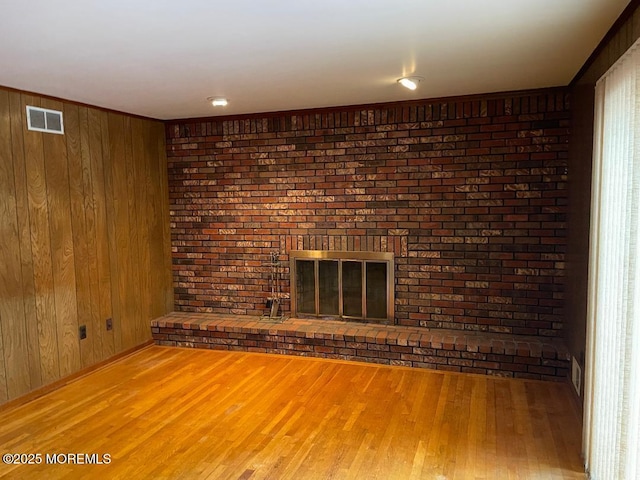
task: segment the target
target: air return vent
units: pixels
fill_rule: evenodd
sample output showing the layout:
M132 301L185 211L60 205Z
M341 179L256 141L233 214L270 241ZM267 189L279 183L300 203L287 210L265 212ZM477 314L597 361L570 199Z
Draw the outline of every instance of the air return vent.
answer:
M29 130L59 134L64 134L63 121L63 116L61 111L52 110L31 106L26 106L27 116L27 124Z

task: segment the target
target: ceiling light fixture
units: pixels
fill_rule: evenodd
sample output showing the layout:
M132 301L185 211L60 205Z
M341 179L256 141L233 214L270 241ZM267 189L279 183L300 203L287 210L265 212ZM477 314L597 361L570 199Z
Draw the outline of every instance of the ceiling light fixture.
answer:
M410 77L403 77L397 80L397 82L406 88L412 90L416 90L417 87L423 78L421 77L416 76L412 76Z
M214 107L223 106L227 106L229 101L225 98L219 97L208 97L207 100L211 102Z

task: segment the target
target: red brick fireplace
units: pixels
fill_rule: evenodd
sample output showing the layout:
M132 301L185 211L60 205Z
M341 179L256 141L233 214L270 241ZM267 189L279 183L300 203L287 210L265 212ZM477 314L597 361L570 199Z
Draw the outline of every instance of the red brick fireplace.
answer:
M227 118L177 121L167 125L171 222L176 307L179 311L261 315L269 294L269 272L266 262L273 251L280 252L288 281L289 252L295 250L392 252L395 263L394 321L398 325L554 337L562 336L564 297L566 174L569 119L568 95L563 88L523 93L479 96L397 104ZM291 305L285 301L282 306L287 312Z

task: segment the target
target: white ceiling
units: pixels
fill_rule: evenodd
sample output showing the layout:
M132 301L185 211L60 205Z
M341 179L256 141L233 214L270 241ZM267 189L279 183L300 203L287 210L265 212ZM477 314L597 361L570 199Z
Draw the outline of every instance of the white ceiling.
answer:
M567 85L630 0L233 0L55 0L0 0L0 85L6 86L160 119L171 119L372 103ZM397 78L411 73L425 78L414 93L396 84ZM212 96L228 96L229 106L214 110L205 98Z

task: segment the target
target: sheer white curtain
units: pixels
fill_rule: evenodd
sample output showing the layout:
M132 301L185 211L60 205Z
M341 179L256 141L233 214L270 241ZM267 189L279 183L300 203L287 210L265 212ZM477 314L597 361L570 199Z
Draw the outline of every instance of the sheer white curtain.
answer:
M640 479L640 473L640 150L640 46L637 42L600 80L596 86L595 138L592 189L586 371L585 388L584 451L587 470L592 480Z

